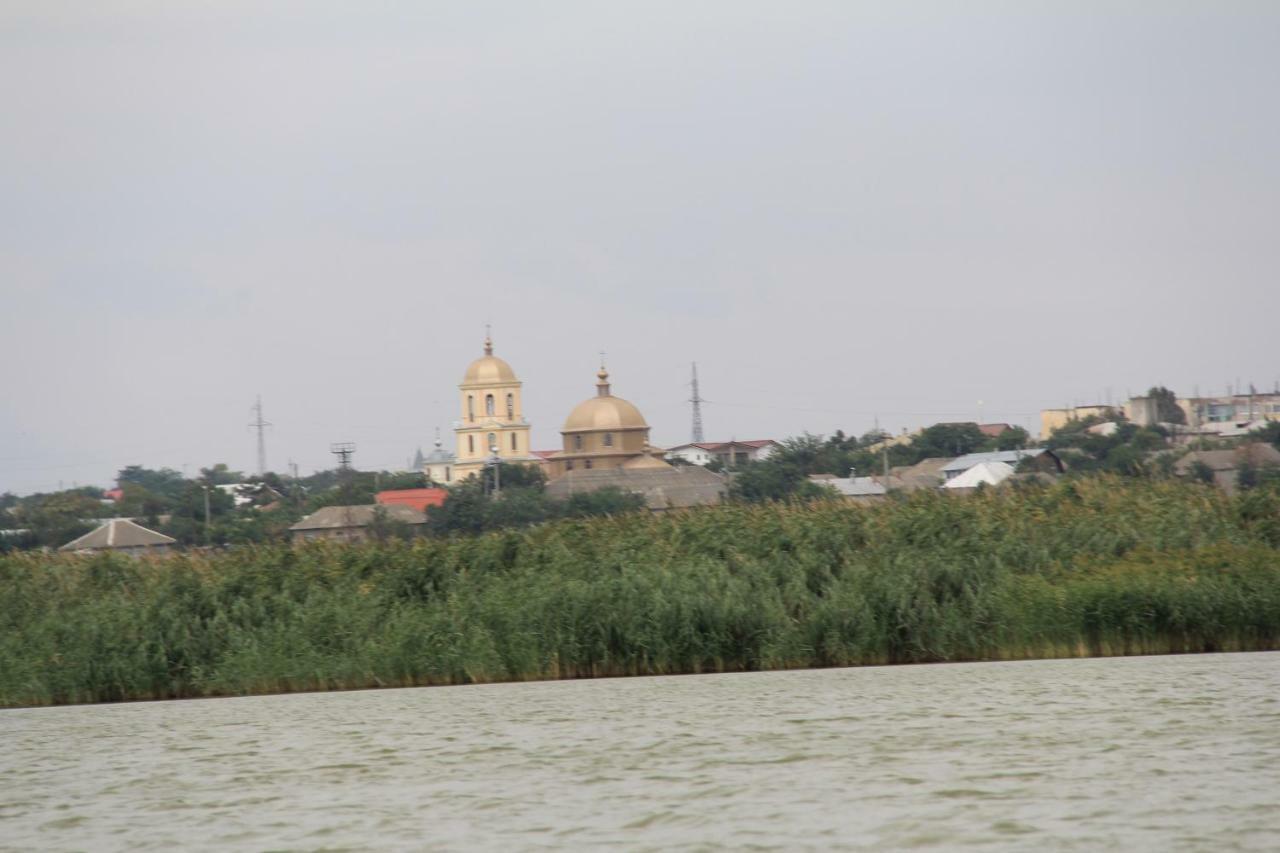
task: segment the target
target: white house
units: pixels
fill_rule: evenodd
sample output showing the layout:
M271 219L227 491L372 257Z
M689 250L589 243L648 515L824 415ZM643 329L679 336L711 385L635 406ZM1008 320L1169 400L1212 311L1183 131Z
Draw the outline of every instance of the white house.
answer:
M762 440L718 442L704 442L684 444L667 449L666 456L668 460L681 459L691 464L705 466L713 461L718 460L727 467L734 467L748 462L762 461L770 456L778 446L778 442L766 439Z

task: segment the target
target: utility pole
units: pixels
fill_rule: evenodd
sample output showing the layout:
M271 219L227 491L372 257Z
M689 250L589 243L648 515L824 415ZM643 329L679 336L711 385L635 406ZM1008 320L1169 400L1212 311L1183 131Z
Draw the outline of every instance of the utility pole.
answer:
M696 362L692 362L691 398L689 401L692 405L692 418L691 443L702 443L704 439L701 404L704 400L700 397Z
M203 486L204 496L205 533L206 541L206 545L211 545L211 519L210 496L210 488L207 484Z
M264 432L265 428L272 425L263 419L261 398L258 394L253 410L255 414L255 420L248 426L257 430L258 473L262 477L266 472L266 457Z
M355 442L333 442L329 451L339 459L339 478L343 495L344 517L347 528L353 527L353 520L351 508L351 483L352 479L350 464L351 458L356 448Z

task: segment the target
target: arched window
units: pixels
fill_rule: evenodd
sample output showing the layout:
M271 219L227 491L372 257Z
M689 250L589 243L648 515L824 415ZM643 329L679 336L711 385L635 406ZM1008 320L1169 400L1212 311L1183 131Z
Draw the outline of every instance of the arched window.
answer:
M468 438L468 449L469 453L474 453L475 449L474 440L474 435L469 434L467 438Z
M474 399L473 395L467 395L467 410L468 418L471 422L475 420L474 403Z
M488 433L488 448L492 451L496 453L499 448L498 447L496 435L493 433Z
M512 451L517 451L518 447L517 434L514 432L510 434L510 443Z
M485 412L487 416L493 416L495 413L495 402L493 394L487 394L485 398Z
M605 433L603 437L603 446L608 447L613 447L613 437L612 433Z
M574 436L574 450L582 450L583 446L583 438L581 434L579 434Z
M514 399L513 394L509 393L506 396L506 411L508 420L514 420Z

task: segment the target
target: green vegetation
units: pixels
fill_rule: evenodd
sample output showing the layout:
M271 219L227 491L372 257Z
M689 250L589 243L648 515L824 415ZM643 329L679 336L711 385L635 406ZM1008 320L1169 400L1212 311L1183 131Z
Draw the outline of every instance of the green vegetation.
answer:
M162 560L27 554L0 557L0 706L424 684L911 662L1280 648L1280 491L1259 487L1232 499L1202 484L1107 476L949 497L925 491L870 507L838 503L735 505L655 516L643 513L547 523L524 530L350 546L246 547L212 555L184 554Z

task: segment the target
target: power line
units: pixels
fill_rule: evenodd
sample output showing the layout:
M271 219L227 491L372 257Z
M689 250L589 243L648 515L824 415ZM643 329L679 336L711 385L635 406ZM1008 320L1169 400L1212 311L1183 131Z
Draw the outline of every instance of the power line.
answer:
M265 428L272 425L263 419L261 398L258 394L253 410L255 414L255 421L248 426L257 429L257 436L258 472L261 477L266 474L266 457L264 432Z
M692 418L691 443L700 443L704 441L703 426L701 408L702 398L700 397L696 362L692 362L692 395L689 401L692 405Z

